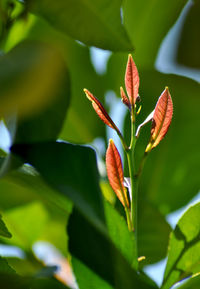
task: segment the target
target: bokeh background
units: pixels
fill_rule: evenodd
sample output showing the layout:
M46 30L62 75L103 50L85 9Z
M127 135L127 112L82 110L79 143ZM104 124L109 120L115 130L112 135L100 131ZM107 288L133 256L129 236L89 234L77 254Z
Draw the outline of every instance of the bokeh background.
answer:
M1 169L0 192L0 209L8 227L13 233L14 237L8 241L2 238L1 255L11 254L10 261L13 266L23 271L26 266L27 272L35 272L39 265L35 261L35 268L24 256L24 252L41 252L42 241L55 246L63 256L67 255L66 245L67 237L65 232L66 220L66 213L56 212L56 219L50 212L55 210L49 202L44 201L47 194L54 199L54 192L38 177L37 183L30 177L36 173L31 171L29 176L22 171L12 170L19 166L9 153L10 146L14 143L29 143L45 141L55 138L77 144L91 145L96 149L103 193L112 202L116 201L106 179L105 164L105 153L108 140L111 136L115 140L124 161L125 176L127 172L127 167L120 144L114 132L103 124L96 115L83 92L83 88L89 89L101 100L128 141L129 138L129 125L128 112L120 101L120 86L124 86L124 76L128 54L131 53L138 68L140 79L139 93L141 97L142 110L138 118L139 125L153 109L161 92L168 86L174 103L174 115L170 129L166 137L151 154L146 163L139 191L139 253L146 256L144 263L147 272L160 284L162 279L170 231L182 213L190 204L199 200L200 178L200 116L199 112L200 102L200 41L199 37L200 25L200 1L147 0L101 1L88 1L88 6L81 0L56 3L56 1L0 1L1 12L0 109L2 120L0 124ZM137 164L149 139L150 124L142 130L137 146ZM9 12L5 21L4 9L9 2ZM66 202L68 215L71 211L71 203ZM24 258L24 265L20 267L18 257ZM48 255L53 252L50 245L46 246ZM14 253L10 253L13 248L7 244L16 246Z

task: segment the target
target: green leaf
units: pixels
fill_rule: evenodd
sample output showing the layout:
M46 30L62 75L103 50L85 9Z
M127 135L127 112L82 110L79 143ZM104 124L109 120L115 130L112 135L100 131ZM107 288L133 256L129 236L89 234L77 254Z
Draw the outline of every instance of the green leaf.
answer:
M7 238L11 238L12 236L10 232L8 230L3 220L2 221L2 217L0 214L0 236L6 237Z
M199 55L200 47L200 43L198 40L198 32L200 28L200 20L199 16L200 10L200 2L198 1L193 1L192 6L189 11L187 15L185 20L184 25L181 31L180 40L178 46L177 59L178 63L179 63L186 66L196 68L200 68L200 59Z
M0 114L5 116L18 112L19 117L31 117L36 113L40 113L42 109L51 103L57 97L57 89L61 84L61 80L63 80L63 74L65 71L65 65L59 51L50 45L44 44L37 42L22 42L7 54L0 57L0 84L1 88L0 97Z
M27 117L27 118L20 121L20 118L17 124L16 134L15 139L15 143L25 143L38 142L52 140L56 140L62 128L64 120L65 120L66 114L69 104L70 90L70 86L69 75L67 70L64 71L59 81L59 85L54 92L54 99L48 103L39 112L34 114L34 116Z
M69 41L65 41L65 48L67 52L70 56L69 63L69 67L71 75L72 97L67 117L60 135L60 139L69 140L78 143L86 143L91 142L94 138L99 137L105 137L105 126L97 116L87 99L83 91L84 88L87 88L94 92L95 96L96 94L103 104L104 100L105 90L103 80L101 76L97 75L92 65L90 56L90 52L88 48L82 46L77 43L67 40Z
M27 205L16 208L8 211L4 213L5 218L6 222L12 230L13 234L12 238L11 243L16 245L24 249L30 249L33 243L38 240L42 233L44 228L48 221L49 216L47 212L44 207L39 203L32 203Z
M15 274L15 272L9 265L5 258L0 257L0 274L4 273L11 274Z
M26 28L30 27L28 31L26 31L26 38L32 41L40 41L49 43L58 46L62 51L62 53L66 59L70 75L70 92L71 96L70 101L70 106L59 138L76 143L87 143L93 141L95 137L105 136L105 127L94 113L89 104L82 89L86 87L94 92L103 103L103 97L105 93L102 76L97 74L92 64L89 48L82 45L60 33L47 23L44 19L32 15L28 19L28 23L26 23ZM55 117L53 117L54 122L56 123ZM66 100L67 98L67 88L66 90ZM48 121L51 123L52 119ZM15 27L16 23L13 28Z
M107 49L115 51L120 50L125 51L129 51L133 49L132 45L122 24L120 14L121 0L96 0L95 2L91 0L83 1L85 0L68 0L67 2L63 0L56 2L52 0L50 1L40 1L38 0L31 3L31 11L47 20L52 25L57 29L63 32L77 40L81 41L86 44L96 46L100 48Z
M162 287L164 289L170 288L175 283L183 279L196 273L200 272L200 266L199 262L200 256L200 244L199 240L200 232L200 203L199 203L189 208L186 212L181 218L177 224L176 227L171 236L169 246L168 259L164 276L164 279Z
M184 283L179 286L176 286L177 289L199 289L200 285L200 276L198 273L197 276L195 276L191 278L190 278L184 282Z
M88 47L83 46L55 30L45 21L42 18L34 17L34 24L28 34L28 38L37 40L44 40L51 43L55 43L61 47L63 53L66 57L69 69L71 81L71 98L70 105L67 116L64 123L63 128L59 137L61 139L78 143L87 143L92 141L96 137L105 136L105 127L98 118L88 102L83 91L85 87L93 91L103 103L103 97L105 93L102 77L96 73L91 61L90 51Z
M34 289L46 289L44 288L53 289L67 289L68 287L61 283L57 280L54 278L42 278L22 277L20 276L10 267L5 259L0 257L0 272L1 288L6 289L11 289L9 288L16 289L25 289L29 288Z
M54 278L40 278L36 279L37 278L33 279L30 285L31 285L31 289L67 289L67 288L69 289L69 287L68 287Z
M166 221L164 217L155 207L148 203L142 200L139 207L138 212L139 216L138 217L138 250L139 256L145 256L146 259L141 262L141 265L145 265L155 263L166 257L168 245L169 235L171 229L169 225Z
M156 284L150 283L145 281L143 276L137 273L131 266L111 241L103 234L99 231L83 217L79 213L76 209L75 209L70 217L68 226L69 244L69 249L72 255L81 262L102 279L108 283L115 288L139 288L144 289L157 288Z
M92 271L86 266L84 264L74 257L72 259L72 264L74 273L76 277L76 280L80 289L86 289L84 288L91 289L97 289L101 288L106 289L114 289L107 282L102 279L96 274Z
M36 168L47 183L55 189L72 200L82 213L98 226L104 230L104 215L103 210L102 197L98 181L98 174L96 164L96 157L94 152L91 148L82 146L74 145L66 143L47 142L33 145L15 145L11 150L23 158L24 161L30 163Z
M0 180L0 192L1 190L0 199L0 209L6 210L32 202L38 200L40 200L46 205L52 204L54 207L54 213L57 208L61 212L66 215L70 213L72 205L70 201L65 197L59 194L45 183L37 173L32 168L28 166L24 166L23 168L13 171Z
M29 285L18 275L16 273L9 265L6 259L0 257L0 273L1 287L4 289L11 289L9 288L16 289L27 289L27 285Z
M7 210L11 211L12 208L16 208L24 210L25 207L21 207L24 205L40 201L45 206L45 210L48 210L49 217L42 230L40 236L41 239L49 242L53 244L65 255L67 251L66 244L63 240L67 239L65 232L65 230L67 219L71 211L72 205L70 201L64 196L60 194L56 191L47 186L43 180L38 176L32 168L25 166L21 169L8 174L7 176L0 180L0 209L4 211ZM15 227L16 231L23 229L23 223L18 223ZM14 244L15 242L15 238L9 243Z
M33 251L26 251L26 253L24 257L23 255L23 259L16 257L8 257L6 258L8 263L16 272L18 274L21 276L32 276L36 274L41 270L44 268L44 264L38 260L32 252Z
M128 0L123 2L124 20L124 24L132 41L134 38L134 44L136 48L134 57L139 65L143 67L153 68L154 64L157 54L158 50L163 39L166 35L168 31L177 19L180 13L187 1L186 0L172 1L165 0L161 1L157 0L153 1L139 0L131 1L133 0Z
M105 215L108 232L109 237L111 240L131 265L135 268L137 267L137 263L136 248L134 235L133 233L128 231L127 223L126 223L125 219L121 216L119 214L106 200L104 204Z

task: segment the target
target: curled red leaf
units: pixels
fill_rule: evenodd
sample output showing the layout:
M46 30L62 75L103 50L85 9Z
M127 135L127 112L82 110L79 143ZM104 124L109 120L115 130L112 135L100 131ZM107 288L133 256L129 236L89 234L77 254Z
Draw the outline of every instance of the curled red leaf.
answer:
M130 111L131 106L130 102L124 91L122 87L120 87L120 90L121 98L123 102L129 109Z
M171 96L169 92L168 87L166 87L164 91L162 93L158 100L154 111L152 124L151 133L151 137L150 142L146 149L146 151L153 148L157 146L162 139L163 139L167 132L171 123L172 118L173 114L173 104Z
M86 89L84 89L84 91L87 97L92 103L94 109L101 120L107 125L115 130L119 133L120 133L119 130L108 114L103 106L99 100L90 92Z
M124 186L124 178L122 164L121 158L119 153L113 141L114 140L110 140L108 148L106 154L106 165L108 178L111 186L121 203L125 206L129 207L129 202L127 196L126 188Z
M125 77L125 83L126 89L131 105L134 107L136 101L138 96L139 84L139 76L137 68L133 59L130 53L128 59L128 60L126 68Z

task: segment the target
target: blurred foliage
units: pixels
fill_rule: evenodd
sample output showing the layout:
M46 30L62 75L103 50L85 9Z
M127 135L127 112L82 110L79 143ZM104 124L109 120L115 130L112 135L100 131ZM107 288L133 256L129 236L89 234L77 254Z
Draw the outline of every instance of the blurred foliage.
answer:
M199 16L200 12L200 1L191 2L192 6L188 13L183 27L181 32L180 39L178 47L177 61L181 64L190 67L199 69L200 65L200 58L199 53L200 47L200 43L198 35L198 32L200 28L200 20Z
M7 153L0 147L0 240L2 244L18 246L25 255L24 259L16 258L0 258L0 273L1 287L5 289L67 288L64 284L53 277L54 272L37 259L32 247L35 242L41 240L50 242L66 257L70 254L79 288L158 288L142 271L143 266L154 263L168 256L164 280L162 288L168 289L175 283L200 271L199 262L199 204L192 207L181 218L171 235L168 252L167 251L171 228L166 221L165 216L185 205L198 193L200 186L199 113L200 97L200 88L199 83L180 75L159 73L154 67L161 43L178 18L187 1L109 0L69 0L49 1L28 0L24 1L10 0L0 0L0 119L3 119L10 133L12 142L11 152ZM106 133L104 125L96 116L83 92L83 88L87 88L97 96L106 107L105 95L107 91L114 91L119 97L119 87L124 85L124 73L128 52L131 52L138 68L140 76L140 94L142 101L142 110L138 118L138 126L154 108L158 97L167 85L174 101L174 116L167 138L151 153L146 163L139 189L138 242L139 255L147 258L140 263L141 272L137 274L135 269L137 265L134 243L134 235L128 232L124 218L106 180L101 178L97 171L95 152L88 146L73 145L68 142L88 144L100 136L106 144ZM198 35L200 2L197 0L192 2L185 19L182 29L177 37L177 47L171 42L169 46L175 56L174 64L179 63L187 67L199 69L199 39ZM108 62L106 72L101 75L97 73L91 59L91 52L89 45L112 51ZM150 125L142 129L137 145L137 165L150 136ZM199 277L197 276L178 286L181 288L199 289ZM128 138L129 123L127 115L124 122L123 134ZM42 270L52 273L45 277L41 275ZM56 142L57 138L68 143ZM3 140L0 135L0 145Z

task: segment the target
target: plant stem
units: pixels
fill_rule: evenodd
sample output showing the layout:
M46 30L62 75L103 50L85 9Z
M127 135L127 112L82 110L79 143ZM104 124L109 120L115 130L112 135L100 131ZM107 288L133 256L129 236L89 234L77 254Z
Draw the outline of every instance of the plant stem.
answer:
M121 141L124 151L127 151L128 149L128 147L124 139L124 138L119 130L116 130L117 133Z
M144 165L148 155L148 151L147 153L146 150L142 158L140 163L136 174L135 176L136 178L137 176L138 182L141 175Z
M137 204L138 180L137 176L135 174L135 169L134 152L136 143L135 130L135 109L132 109L131 114L131 139L129 149L126 153L127 157L129 172L131 187L131 222L132 226L131 229L134 233L135 237L135 248L136 258L138 257L137 240Z
M125 205L125 210L127 221L129 231L132 231L133 229L133 225L131 219L130 211L128 207L126 206Z

